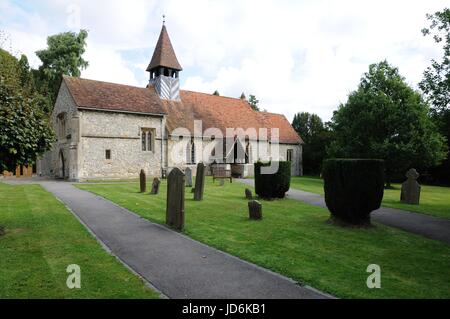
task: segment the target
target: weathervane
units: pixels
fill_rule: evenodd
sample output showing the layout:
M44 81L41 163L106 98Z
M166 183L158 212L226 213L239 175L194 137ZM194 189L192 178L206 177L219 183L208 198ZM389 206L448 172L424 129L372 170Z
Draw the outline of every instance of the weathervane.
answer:
M166 17L164 13L162 17L163 17L163 26L165 23L165 19Z

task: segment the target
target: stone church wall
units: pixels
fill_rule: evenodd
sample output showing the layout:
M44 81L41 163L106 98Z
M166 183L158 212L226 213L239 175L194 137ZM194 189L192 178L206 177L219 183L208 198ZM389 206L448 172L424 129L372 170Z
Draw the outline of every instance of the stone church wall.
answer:
M142 168L146 172L147 176L160 176L162 159L161 154L162 141L161 139L162 135L161 128L164 123L163 117L154 116L107 112L93 111L88 111L84 110L82 116L82 122L81 147L82 161L79 176L81 180L92 179L103 179L136 178ZM152 151L142 151L141 128L152 129L154 134ZM109 149L111 158L107 160L106 153Z
M78 158L77 151L79 140L79 129L78 120L80 115L67 87L63 80L51 117L51 122L56 135L56 140L51 150L45 153L37 162L37 174L41 176L46 176L58 178L63 178L77 180L77 172ZM65 124L65 128L64 132L60 131L58 117L64 118Z

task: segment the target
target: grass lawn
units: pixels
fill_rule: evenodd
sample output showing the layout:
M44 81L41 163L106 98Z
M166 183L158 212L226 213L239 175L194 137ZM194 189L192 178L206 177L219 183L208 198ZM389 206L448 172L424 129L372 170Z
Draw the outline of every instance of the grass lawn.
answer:
M141 279L130 272L114 257L108 254L69 211L54 197L38 185L12 186L0 183L0 225L6 227L6 234L0 237L0 298L158 298L158 294L145 286ZM66 280L69 275L66 271L67 265L76 264L81 267L81 289L67 289Z
M327 224L329 213L324 209L292 200L263 201L263 221L248 221L247 202L244 196L245 185L236 182L232 184L226 183L223 188L213 183L208 177L203 202L192 201L193 194L186 190L186 234L202 242L295 279L299 281L340 297L387 298L450 298L450 246L437 241L431 240L382 225L369 229L354 229L337 227ZM96 193L152 221L163 224L165 220L166 194L166 182L162 181L160 195L139 194L139 184L78 184L77 187ZM377 264L381 266L382 276L381 289L367 289L366 282L368 274L366 270L369 264Z
M400 202L401 184L393 184L394 189L385 190L382 206L426 214L438 217L450 219L450 187L443 187L422 185L421 192L420 205L415 205L405 204ZM305 176L303 177L292 177L291 183L291 187L305 191L324 195L323 184L323 180L316 177Z

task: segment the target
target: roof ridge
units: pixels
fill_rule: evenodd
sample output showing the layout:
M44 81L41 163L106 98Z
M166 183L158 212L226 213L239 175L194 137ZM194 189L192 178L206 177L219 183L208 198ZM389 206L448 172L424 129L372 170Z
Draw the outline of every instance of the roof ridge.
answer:
M270 115L274 115L281 116L287 119L285 115L281 113L270 112L266 111L259 111L259 113L269 114Z
M224 96L220 95L220 96L203 92L194 91L190 90L186 90L184 89L179 91L186 92L190 92L198 94L204 94L202 95L212 96L218 98L224 98L228 99L237 100L243 102L247 102L248 104L248 101L245 101L240 98L236 98L227 96Z
M119 83L112 82L100 80L90 79L79 77L75 77L71 76L63 75L63 79L70 79L79 80L96 82L101 83L117 85L121 86L134 88L139 89L147 89L147 88L131 85Z

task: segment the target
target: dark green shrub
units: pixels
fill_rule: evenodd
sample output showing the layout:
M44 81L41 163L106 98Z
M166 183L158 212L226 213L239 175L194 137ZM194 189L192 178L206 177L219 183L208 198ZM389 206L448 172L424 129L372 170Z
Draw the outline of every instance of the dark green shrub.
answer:
M254 166L255 170L255 190L256 194L262 198L270 199L273 198L284 198L286 193L290 189L291 171L291 162L286 162L278 162L279 166L278 171L274 174L261 174L261 167L272 165L269 161L269 163L256 162Z
M370 213L380 207L384 192L384 161L373 159L330 159L324 161L323 170L325 197L326 204L331 213L333 218L339 221L355 225L370 225Z

